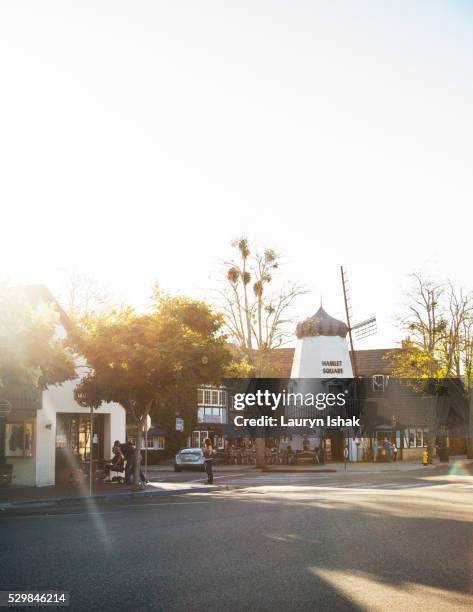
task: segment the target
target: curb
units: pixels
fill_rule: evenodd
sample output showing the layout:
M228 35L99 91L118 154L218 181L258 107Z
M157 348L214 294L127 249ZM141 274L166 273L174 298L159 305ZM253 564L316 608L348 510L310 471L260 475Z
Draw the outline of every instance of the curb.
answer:
M262 469L262 472L267 473L333 473L338 471L334 468L308 469L295 468L279 469L272 469L267 467Z
M220 470L218 471L232 473L230 472L242 470L249 472L260 469L255 465L249 465L245 464L241 465L233 465L229 466L225 464L217 464L215 467ZM170 473L174 473L174 470L173 466L164 468L153 469L153 466L148 466L148 474ZM192 471L197 471L196 469Z
M135 498L150 497L160 495L175 495L193 493L207 493L216 490L216 487L196 487L177 490L139 491L133 491L109 494L102 494L89 497L76 497L72 496L66 497L50 498L42 500L28 500L16 502L10 502L0 503L0 513L7 510L64 506L76 503L81 504L86 504L91 501L107 501L120 500L130 498Z

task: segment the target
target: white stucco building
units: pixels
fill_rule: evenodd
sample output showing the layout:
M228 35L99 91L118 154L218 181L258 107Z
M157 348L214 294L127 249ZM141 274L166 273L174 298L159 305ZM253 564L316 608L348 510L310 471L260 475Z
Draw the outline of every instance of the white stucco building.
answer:
M62 479L72 476L71 464L79 469L88 463L91 445L93 449L93 460L98 462L111 457L111 451L115 438L124 442L126 433L126 415L123 407L113 403L104 404L94 411L93 436L90 441L90 410L81 406L74 400L74 390L80 378L50 387L43 391L30 388L15 388L6 398L11 408L2 427L2 451L6 463L13 466L12 485L48 486L53 485ZM44 286L28 288L27 295L34 308L42 309L47 304L58 312L59 320L55 332L58 337L65 337L67 333L67 321L64 314L50 293ZM85 372L79 366L77 372Z

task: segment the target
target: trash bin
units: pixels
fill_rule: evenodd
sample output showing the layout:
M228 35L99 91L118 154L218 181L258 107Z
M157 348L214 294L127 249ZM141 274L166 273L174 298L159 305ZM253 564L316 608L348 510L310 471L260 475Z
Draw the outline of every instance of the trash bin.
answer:
M12 484L12 477L13 465L11 464L2 464L4 465L0 465L0 486L7 486Z
M448 449L446 448L438 448L437 453L440 462L444 463L448 463L449 459Z

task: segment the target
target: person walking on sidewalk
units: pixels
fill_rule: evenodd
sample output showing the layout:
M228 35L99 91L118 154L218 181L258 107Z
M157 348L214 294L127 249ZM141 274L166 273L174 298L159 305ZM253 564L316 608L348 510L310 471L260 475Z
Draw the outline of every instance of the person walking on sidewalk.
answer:
M208 479L208 484L213 484L213 468L214 452L212 444L210 438L206 438L204 442L204 448L203 452L204 456L205 467Z
M383 443L383 447L385 459L386 462L391 462L392 458L392 447L390 442L387 437L385 437Z
M375 462L377 461L378 451L378 444L376 439L377 438L373 439L372 448L373 462Z

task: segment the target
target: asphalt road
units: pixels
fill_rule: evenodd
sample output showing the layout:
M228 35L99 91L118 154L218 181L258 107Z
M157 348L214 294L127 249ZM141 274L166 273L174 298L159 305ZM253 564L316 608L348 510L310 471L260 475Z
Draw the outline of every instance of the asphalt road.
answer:
M221 481L239 487L208 494L176 495L87 508L77 507L0 518L1 544L0 569L0 589L70 590L72 610L328 610L471 610L473 605L473 478L469 474L449 477L437 469L427 473L417 472L373 474L225 474ZM201 479L203 475L184 473L175 478Z

